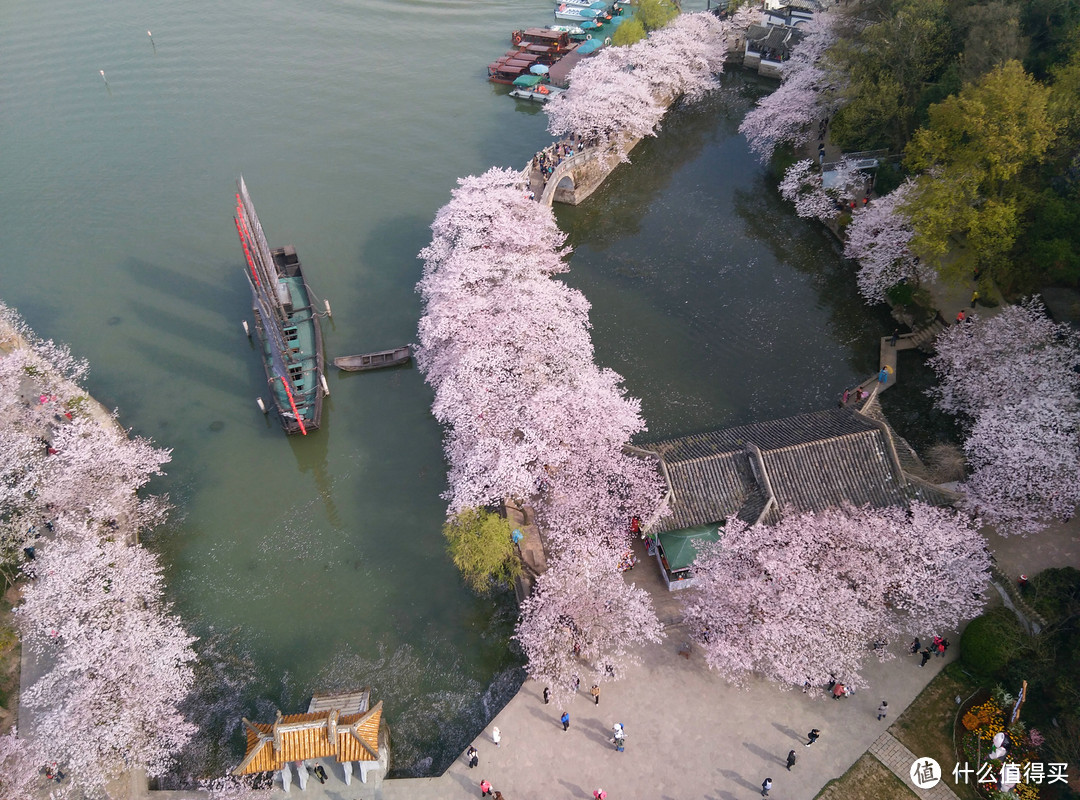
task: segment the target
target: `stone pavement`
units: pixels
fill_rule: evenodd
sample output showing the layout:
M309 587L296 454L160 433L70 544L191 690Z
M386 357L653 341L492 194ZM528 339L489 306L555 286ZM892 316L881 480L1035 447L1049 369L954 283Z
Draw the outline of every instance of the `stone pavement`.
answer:
M943 780L932 788L923 790L917 788L911 780L910 769L916 759L915 755L886 731L871 745L869 752L902 779L909 788L923 798L930 800L958 800L957 796ZM950 765L941 765L946 777L949 777Z

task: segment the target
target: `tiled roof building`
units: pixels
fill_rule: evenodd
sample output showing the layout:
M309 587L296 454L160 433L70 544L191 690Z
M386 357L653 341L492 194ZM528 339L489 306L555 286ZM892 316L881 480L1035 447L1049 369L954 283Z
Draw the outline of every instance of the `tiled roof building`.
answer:
M878 506L906 506L913 498L936 504L949 504L952 496L904 470L894 434L886 422L848 407L677 438L645 445L641 449L657 455L667 488L663 510L647 527L647 532L658 533L718 522L735 515L748 523L777 521L783 513L818 511L845 504ZM906 443L900 442L905 459L910 458Z

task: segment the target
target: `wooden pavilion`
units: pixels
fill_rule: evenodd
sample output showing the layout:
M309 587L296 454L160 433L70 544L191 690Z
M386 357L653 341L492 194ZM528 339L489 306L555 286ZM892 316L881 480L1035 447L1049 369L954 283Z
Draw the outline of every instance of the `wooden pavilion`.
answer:
M366 783L368 771L387 767L388 757L384 746L380 749L380 727L382 723L382 701L369 708L370 690L365 688L357 692L334 695L314 695L305 714L283 715L279 710L273 723L253 723L246 718L242 719L247 735L247 749L245 757L232 774L237 776L262 772L282 772L282 781L287 790L291 782L290 764L296 764L302 787L306 782L305 761L332 757L343 767L346 784L350 783L354 762L359 769L361 781Z

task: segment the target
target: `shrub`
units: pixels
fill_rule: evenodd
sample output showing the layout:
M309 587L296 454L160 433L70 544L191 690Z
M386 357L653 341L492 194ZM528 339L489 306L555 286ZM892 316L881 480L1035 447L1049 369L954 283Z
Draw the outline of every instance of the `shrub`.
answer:
M1007 608L999 607L971 621L964 630L960 643L960 659L966 668L980 677L993 677L999 674L1017 653L1021 647L1024 633L1014 613Z
M447 521L442 531L447 539L452 560L462 573L464 579L474 591L483 594L500 585L511 586L513 580L520 572L521 566L516 554L508 521L495 513L474 509L466 509Z
M1037 612L1051 622L1064 620L1070 617L1080 614L1080 571L1072 567L1046 569L1033 577L1025 591L1025 596Z

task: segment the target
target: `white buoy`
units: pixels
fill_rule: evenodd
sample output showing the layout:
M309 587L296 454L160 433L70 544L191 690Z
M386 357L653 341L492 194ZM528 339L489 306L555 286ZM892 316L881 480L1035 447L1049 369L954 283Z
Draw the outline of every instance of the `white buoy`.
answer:
M242 325L246 336L250 339L251 338L251 334L248 322L246 319L242 321Z
M330 392L327 381L324 374L320 374L320 380L322 388L323 388L324 396L330 396Z
M268 411L262 398L258 397L256 401L259 408L265 416L268 412Z
M328 317L332 318L331 306L328 300L324 300L325 310L326 308L326 313Z

